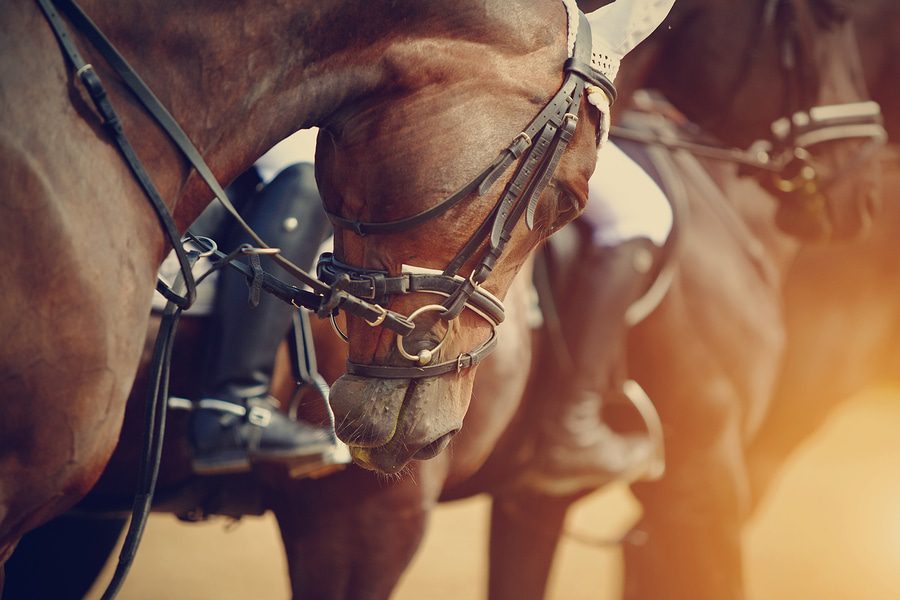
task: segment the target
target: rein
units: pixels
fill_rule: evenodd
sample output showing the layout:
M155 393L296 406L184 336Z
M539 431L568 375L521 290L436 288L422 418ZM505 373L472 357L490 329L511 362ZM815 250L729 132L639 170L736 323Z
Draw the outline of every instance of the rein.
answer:
M320 281L281 255L249 227L234 207L197 149L177 122L124 58L93 22L73 0L37 0L78 78L88 92L103 119L103 125L110 130L126 161L148 197L176 254L187 291L184 296L176 294L161 281L157 282L157 290L184 310L192 304L196 296L196 283L187 263L185 252L171 214L149 177L123 131L119 117L112 106L98 74L80 55L57 12L56 7L65 13L101 54L193 167L226 210L238 223L259 248L267 250L267 254L288 272L313 290L315 297L305 297L302 306L318 313L344 310L367 320L380 319L384 325L401 335L408 335L415 327L402 316L343 293Z

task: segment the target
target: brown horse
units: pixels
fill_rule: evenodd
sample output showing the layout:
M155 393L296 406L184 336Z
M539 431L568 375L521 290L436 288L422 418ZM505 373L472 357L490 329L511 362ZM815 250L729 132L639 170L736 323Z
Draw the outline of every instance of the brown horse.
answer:
M625 544L627 598L743 598L741 528L755 499L793 444L816 423L808 415L825 415L823 410L885 365L871 357L889 356L896 330L895 282L879 276L878 268L891 263L887 231L896 231L896 211L888 210L862 241L822 246L796 246L776 231L771 203L760 202L762 193L719 166L709 164L706 184L699 169L687 167L688 157L675 155L672 160L683 162L685 184L710 197L717 192L722 202L691 202L672 288L660 308L631 334L628 349L639 380L657 404L666 432L667 474L661 481L634 486L645 511L638 526L640 543ZM860 42L865 76L877 99L888 102L897 90L893 81L888 88L884 68L890 47L883 44L896 24L896 7L871 1L860 5ZM852 310L860 318L827 325ZM821 8L839 12L839 3L821 3Z
M896 243L900 222L894 190L900 171L900 157L895 146L882 153L884 180L883 216L876 221L871 235L844 245L803 248L792 267L785 285L785 309L788 337L785 360L771 409L750 449L750 468L755 503L761 498L786 457L824 422L834 407L867 385L897 381L900 374L897 364L900 316L896 299L900 293L896 271ZM900 67L894 59L899 49L897 33L900 29L900 6L873 1L854 4L869 89L873 98L882 105L887 129L892 140L900 139Z
M559 88L566 51L566 12L560 3L462 2L448 6L415 2L265 5L253 2L224 7L219 2L157 3L151 11L135 4L86 0L83 7L186 129L220 180L231 180L273 144L299 128L322 125L318 175L331 207L348 215L382 217L417 213L465 181L497 155ZM23 533L72 505L94 484L116 444L127 397L140 357L156 270L167 248L155 219L70 69L38 4L21 0L5 7L0 17L2 100L2 242L9 258L4 262L5 302L0 315L0 476L0 563L4 562ZM210 199L210 193L89 43L76 33L76 43L107 84L123 125L182 229ZM583 205L594 160L597 115L584 109L579 125L554 177L556 193L542 203L541 229L560 225ZM501 184L466 208L456 208L453 228L427 226L408 236L396 236L365 251L367 263L396 268L402 261L444 259L441 248L422 244L436 234L464 240L472 232L468 212L484 214L499 195ZM490 284L500 295L542 233L517 228ZM457 335L463 344L482 334L478 328L461 327Z
M495 527L497 542L494 548L495 569L490 580L495 597L540 597L556 538L553 532L572 499L536 499L530 506L549 510L543 523L530 527L502 505L512 502L527 506L531 498L508 487L511 465L518 465L517 451L524 439L515 424L528 414L522 404L522 393L532 350L527 342L529 333L524 319L517 318L512 305L505 332L508 342L480 370L466 426L455 439L451 453L443 453L431 461L410 463L407 477L384 481L356 468L318 481L289 481L263 478L262 496L251 494L252 504L241 510L260 510L270 505L279 518L289 559L292 582L297 593L318 597L387 597L418 545L430 510L439 497L450 498L490 490L498 496ZM720 191L711 194L701 178L700 189L691 196L698 205L696 224L690 226L709 236L692 242L689 256L706 257L702 240L725 245L741 264L750 266L743 272L755 286L756 261L746 258L741 242L746 240L746 230L723 231L717 218L732 211ZM854 65L845 59L852 54L842 37L825 35L805 20L804 48L821 60L815 67L828 69L830 81L845 82ZM768 71L754 67L753 74L738 90L726 85L710 92L732 123L742 123L734 101L757 88L769 90L773 97L782 97L784 81L778 78L778 57L771 54ZM747 191L740 208L756 223L771 229L772 205L765 200L769 197L751 183L736 183L732 170L719 166L712 169L722 179ZM234 510L214 504L242 487L222 478L198 483L200 500L193 496L182 506L203 505L212 512ZM754 115L753 127L727 129L736 141L765 136L768 123L782 114L775 104ZM733 37L717 51L724 64L719 79L732 74L727 65L740 65L747 50L744 40ZM731 27L735 10L698 1L693 8L721 27ZM126 448L110 479L120 492L130 489L121 473L130 464ZM187 475L184 458L163 474L164 483L184 481ZM858 99L856 88L842 88L837 98L830 89L819 95L825 101ZM743 8L742 30L757 22L757 11L767 2ZM668 49L661 41L642 60L649 64ZM850 215L866 205L858 195L849 196ZM683 82L704 97L708 89L691 80ZM331 366L330 376L337 376L344 370L340 363ZM662 39L680 45L685 41L662 33ZM511 292L507 300L517 306L523 298ZM811 19L805 4L797 2L801 15ZM685 50L682 59L691 65L695 56ZM769 332L769 315L759 315ZM453 420L457 407L445 409ZM836 54L837 60L823 52L829 48ZM527 557L514 553L528 548ZM691 43L702 43L702 38L692 38ZM231 494L229 503L239 503ZM178 453L177 443L169 451ZM730 226L741 223L738 217Z
M633 336L634 362L668 425L670 472L661 483L638 488L648 514L642 527L650 534L646 545L628 550L629 594L641 597L734 597L742 594L739 535L745 497L743 446L765 413L778 370L785 337L781 307L781 277L797 246L774 226L775 219L813 237L821 236L819 216L796 201L775 205L764 188L736 177L735 169L711 163L701 170L694 162L687 172L694 175L688 197L698 205L684 225L686 240L678 255L678 275L667 301ZM770 123L783 114L818 103L850 102L867 98L851 24L844 19L836 3L825 1L741 3L740 7L700 2L678 2L665 28L631 56L623 88L633 87L628 76L668 92L688 114L725 142L739 147L767 134ZM309 493L329 499L327 506L313 500L302 520L287 519L286 504L278 509L295 587L311 587L328 595L315 575L333 556L305 565L302 556L317 553L315 544L330 535L349 540L362 521L385 534L378 537L385 565L412 555L437 488L445 499L488 490L496 496L491 596L517 598L541 596L558 528L572 499L548 499L497 487L515 455L515 432L503 418L517 415L520 399L479 394L477 387L465 427L455 440L452 457L411 465L417 486L404 480L363 499L356 495L358 521L343 525L341 512L332 509L331 500L349 495L356 477L352 471L309 486ZM843 178L830 189L829 236L853 236L871 220L873 186L867 169L859 169L859 177ZM344 410L346 429L393 431L394 416ZM835 173L860 147L852 144L828 145L824 151ZM382 462L394 467L411 456L401 443L380 448ZM375 573L367 567L350 570L330 586L350 586L361 572ZM783 63L784 36L795 42L793 70ZM540 515L540 524L527 529L512 514ZM337 552L348 564L369 550L353 548ZM522 370L509 372L507 383L518 385ZM404 416L411 420L427 418L417 407ZM478 377L475 386L496 387L489 377ZM698 540L687 549L677 543L693 534ZM718 308L697 315L693 308L710 305ZM392 509L404 516L382 524ZM472 472L490 454L494 463ZM413 538L389 535L395 526ZM510 446L496 447L504 433ZM365 448L364 460L371 462L372 448ZM701 494L690 493L696 481ZM384 581L379 574L365 582Z
M532 412L523 407L522 393L532 353L527 325L513 311L505 326L506 342L480 372L465 428L457 437L451 454L409 465L409 477L384 482L356 469L314 482L263 478L262 495L250 494L251 503L236 512L273 508L281 522L294 588L317 597L386 597L418 545L431 507L439 497L450 498L483 491L496 493L494 563L490 586L495 597L540 597L559 527L571 498L549 499L508 486L512 467L520 466L517 451L523 438L527 441ZM670 87L679 82L724 112L722 136L736 145L766 135L769 122L782 115L781 101L763 105L748 118L743 98L765 95L777 99L786 98L793 81L782 77L779 56L766 51L736 87L726 84L746 61L750 38L773 42L782 36L775 28L756 29L769 2L726 8L682 1L672 17L674 29L692 32L687 39L662 30L631 62L645 67L644 77L666 83L659 73L674 68L670 62L657 63L676 46L683 61L678 70L695 76L712 66L696 64L709 34L720 43L714 63L724 65L706 85L687 77L666 82ZM713 171L731 185L741 186L747 195L740 207L750 216L736 216L720 191L710 191L703 178L689 197L700 206L693 216L702 235L683 250L693 265L687 272L704 277L705 242L725 245L747 268L739 271L753 290L758 283L756 267L769 259L764 256L748 258L742 247L750 236L740 225L746 217L779 240L771 225L771 202L759 203L766 195L751 183L737 183L731 170L718 166ZM813 86L822 102L855 100L861 97L851 78L856 66L844 27L834 30L813 25L814 12L803 2L792 3L802 21L796 42L808 58L807 73L828 72L828 77L803 78L804 88ZM227 480L214 479L189 486L199 495L177 494L171 509L200 505L210 512L233 512L241 497ZM760 296L769 299L770 312L747 317L747 328L762 340L755 358L780 341L772 298L761 291ZM184 445L176 424L168 465L161 478L164 488L188 481ZM127 494L125 471L135 458L124 445L98 494ZM857 217L838 220L846 232L861 224L865 203L860 194L845 197L847 210L834 212ZM543 518L541 526L529 528L516 515L530 512ZM789 252L793 244L784 240L759 252ZM438 408L451 420L458 419L458 404ZM407 407L403 418L430 418L429 414ZM709 215L722 215L737 232L725 229ZM719 293L727 297L740 289L736 284ZM335 378L344 370L340 363L328 374ZM747 31L746 37L723 35L734 31ZM216 504L225 496L232 508ZM751 361L765 372L766 362ZM677 452L674 457L676 474L680 464ZM510 302L522 302L520 297L509 295ZM538 369L535 376L547 378L548 374ZM820 90L819 81L834 82ZM546 397L531 400L546 404ZM775 43L761 43L763 49Z

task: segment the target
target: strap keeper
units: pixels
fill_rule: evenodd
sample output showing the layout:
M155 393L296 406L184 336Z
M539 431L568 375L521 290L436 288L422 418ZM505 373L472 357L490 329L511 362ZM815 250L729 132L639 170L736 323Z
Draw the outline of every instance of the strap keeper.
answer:
M610 104L614 103L617 97L617 91L615 85L602 73L598 71L588 64L574 57L570 57L564 64L564 71L575 74L587 82L595 85L601 88L606 93L610 100Z

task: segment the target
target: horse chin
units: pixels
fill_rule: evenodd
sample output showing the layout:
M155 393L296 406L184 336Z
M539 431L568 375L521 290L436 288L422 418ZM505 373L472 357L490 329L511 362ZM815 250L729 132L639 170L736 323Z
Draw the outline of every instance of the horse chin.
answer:
M871 161L853 171L853 176L838 177L814 194L808 195L801 189L791 193L780 193L769 182L763 185L779 199L775 220L779 229L805 242L853 240L868 233L874 220L881 211L881 164L877 161ZM840 146L841 153L835 159L836 169L846 162L853 160L852 155L846 156L847 148Z
M456 429L441 436L431 443L411 454L409 450L405 448L403 444L390 443L377 448L350 447L351 457L357 465L365 469L386 474L393 474L400 473L411 460L425 460L433 458L442 452L449 444L456 431Z
M781 200L775 218L778 228L804 242L816 242L850 240L867 234L880 209L879 198L876 185L861 178L861 182L852 182L853 185L835 186L827 196L790 198Z
M404 379L392 380L344 375L332 386L331 403L334 410L337 436L348 445L355 462L364 468L389 474L400 471L412 459L426 460L436 456L447 447L452 437L461 427L471 391L471 377L459 377L455 375L415 380Z

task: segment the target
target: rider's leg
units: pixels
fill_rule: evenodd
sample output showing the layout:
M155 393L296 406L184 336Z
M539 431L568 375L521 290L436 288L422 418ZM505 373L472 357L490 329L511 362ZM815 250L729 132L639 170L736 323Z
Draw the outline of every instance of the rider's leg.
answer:
M251 460L277 460L320 453L332 447L332 439L329 432L305 423L292 421L274 409L268 395L277 349L290 327L292 307L277 299L262 293L258 307L249 306L247 282L238 274L225 269L219 281L207 392L197 404L191 423L191 439L194 449L194 469L201 473L233 472L248 469ZM312 164L297 164L285 169L245 204L242 213L246 221L271 246L280 248L283 255L300 266L307 267L314 261L319 246L330 231L316 187ZM234 226L226 239L219 241L222 247L229 250L251 240ZM265 270L279 276L286 274L270 260L262 259Z
M566 493L605 483L616 478L631 479L641 476L658 450L654 441L643 435L620 434L610 429L602 420L603 401L622 398L627 377L625 354L627 333L626 312L650 287L656 273L661 251L672 225L671 207L660 189L645 172L615 146L610 145L598 154L597 176L591 180L589 207L583 220L591 221L592 231L574 275L565 286L566 297L562 324L573 362L570 376L563 382L542 421L540 460L538 466L542 488L557 493Z

